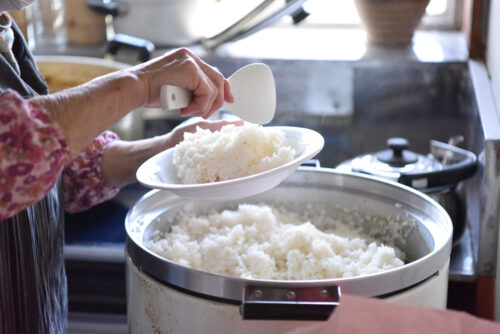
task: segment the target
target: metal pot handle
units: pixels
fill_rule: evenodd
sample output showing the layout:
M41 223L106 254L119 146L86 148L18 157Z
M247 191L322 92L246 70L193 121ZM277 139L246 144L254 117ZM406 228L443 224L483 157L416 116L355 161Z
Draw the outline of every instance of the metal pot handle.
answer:
M114 38L108 42L106 54L114 57L118 53L119 49L124 48L128 48L133 50L137 52L137 57L140 62L145 62L151 59L152 53L154 52L155 48L154 44L150 41L145 39L135 37L124 34L115 34Z
M477 169L477 158L475 154L466 150L457 147L452 145L433 140L431 142L431 154L439 156L446 156L446 158L455 157L453 160L459 160L459 162L445 166L443 169L430 172L417 172L401 173L398 182L412 187L418 189L429 188L433 188L442 186L455 184L474 175Z
M300 167L308 167L321 168L321 164L319 159L311 159L301 164Z
M209 38L202 39L201 44L207 49L214 49L218 46L226 42L240 39L254 33L263 28L275 22L285 15L293 15L299 11L306 0L289 0L284 7L259 20L256 20L264 10L268 8L276 0L264 0L250 12L225 30ZM302 19L308 15L302 15Z
M240 306L240 313L245 320L325 320L329 318L335 307L339 305L340 294L340 289L338 286L318 287L281 287L253 284L244 286L242 302Z

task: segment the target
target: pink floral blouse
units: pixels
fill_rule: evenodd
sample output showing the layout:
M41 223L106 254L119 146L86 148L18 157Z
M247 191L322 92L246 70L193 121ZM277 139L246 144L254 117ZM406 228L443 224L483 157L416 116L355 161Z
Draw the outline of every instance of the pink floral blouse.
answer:
M62 172L66 210L70 212L82 211L116 195L119 189L106 184L101 172L101 166L103 150L107 144L120 138L112 132L106 131L96 138L74 160L70 161L70 155L65 138L57 123L52 120L50 114L42 107L36 103L23 98L16 92L12 90L7 90L0 95L0 219L11 217L20 211L43 198L53 186Z

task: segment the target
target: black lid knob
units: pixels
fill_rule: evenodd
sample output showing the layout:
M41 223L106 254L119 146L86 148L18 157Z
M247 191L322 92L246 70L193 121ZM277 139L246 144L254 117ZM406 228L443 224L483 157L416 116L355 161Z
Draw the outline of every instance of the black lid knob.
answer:
M394 167L403 167L406 165L414 163L418 160L418 155L415 153L407 150L409 146L408 141L404 138L396 137L387 139L387 144L391 150L385 150L378 153L376 155L379 160L388 164Z

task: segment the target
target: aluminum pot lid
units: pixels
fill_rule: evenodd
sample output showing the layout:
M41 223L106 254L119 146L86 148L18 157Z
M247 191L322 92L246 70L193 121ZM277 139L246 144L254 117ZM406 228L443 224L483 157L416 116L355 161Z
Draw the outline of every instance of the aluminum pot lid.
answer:
M374 153L362 155L351 160L343 164L350 166L352 171L365 173L386 178L394 181L398 180L401 174L408 173L424 173L436 171L443 168L442 164L432 155L422 155L408 150L409 144L405 138L394 137L387 140L388 149Z
M403 138L389 138L388 143L389 149L376 153L364 155L340 164L337 169L341 171L355 171L377 176L392 180L426 192L431 192L446 188L453 188L457 183L474 175L477 169L477 158L474 153L460 148L451 143L447 143L431 140L430 151L429 155L420 155L408 150L408 141Z

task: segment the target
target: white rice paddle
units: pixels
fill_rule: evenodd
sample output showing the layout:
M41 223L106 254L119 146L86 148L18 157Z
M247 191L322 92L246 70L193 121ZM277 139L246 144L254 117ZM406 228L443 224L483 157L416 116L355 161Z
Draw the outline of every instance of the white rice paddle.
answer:
M234 99L233 103L224 102L223 108L233 114L248 122L259 124L268 124L273 118L275 113L276 103L276 95L274 78L271 70L266 64L260 63L253 63L241 68L228 78ZM163 85L161 91L161 99L162 107L166 110L180 109L188 106L192 98L193 93L186 89L171 85Z

